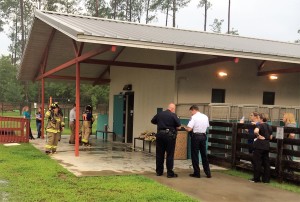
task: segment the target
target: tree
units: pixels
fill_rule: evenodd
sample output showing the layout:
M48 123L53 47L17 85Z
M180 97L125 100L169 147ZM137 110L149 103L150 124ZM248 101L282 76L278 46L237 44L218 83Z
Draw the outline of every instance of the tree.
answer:
M235 35L239 35L238 30L235 30L233 27L229 32L228 34Z
M1 56L0 59L0 95L1 95L0 99L1 101L10 102L21 102L23 99L23 95L21 83L16 80L16 75L17 69L15 65L12 65L9 56Z
M204 31L206 31L207 18L207 14L208 8L209 10L212 6L212 4L207 0L200 0L199 5L198 3L198 7L204 7L205 14L204 15Z
M230 13L231 9L231 0L228 0L228 26L227 33L230 34L230 15L231 11Z
M300 43L300 39L296 40L295 39L295 43ZM300 28L298 31L298 34L300 34Z
M84 4L88 14L89 14L96 17L107 18L111 18L112 9L111 11L111 9L105 0L84 0Z
M211 29L211 31L217 33L221 33L222 27L222 23L225 21L223 19L219 20L218 19L214 19L214 20L213 24L210 25Z
M175 27L176 25L176 13L179 9L184 7L188 5L189 4L191 0L161 0L160 3L160 7L159 7L162 12L166 14L166 21L165 26L169 25L168 24L169 11L172 10L173 14L171 15L172 17L172 22L173 20L172 26Z

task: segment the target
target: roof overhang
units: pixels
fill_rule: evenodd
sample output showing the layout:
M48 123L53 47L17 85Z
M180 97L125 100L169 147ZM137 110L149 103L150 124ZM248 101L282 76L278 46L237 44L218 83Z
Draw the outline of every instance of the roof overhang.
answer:
M300 71L298 64L300 64L300 45L296 44L257 39L228 35L154 26L83 16L70 15L36 10L35 16L29 38L23 56L18 74L19 80L30 80L34 81L43 78L59 78L67 80L73 80L75 73L75 63L70 61L79 59L78 50L81 49L82 55L92 51L107 47L111 50L84 59L80 61L82 69L81 74L83 81L94 84L101 83L101 84L109 82L109 69L111 65L116 65L158 69L166 69L173 70L173 64L145 64L134 61L119 61L118 57L125 48L143 49L175 52L189 54L196 54L211 55L214 57L244 58L265 61L273 61L281 63L296 64L293 68L294 72ZM42 77L44 73L69 62L70 62L66 67ZM111 47L116 47L113 52ZM288 69L281 72L286 73Z

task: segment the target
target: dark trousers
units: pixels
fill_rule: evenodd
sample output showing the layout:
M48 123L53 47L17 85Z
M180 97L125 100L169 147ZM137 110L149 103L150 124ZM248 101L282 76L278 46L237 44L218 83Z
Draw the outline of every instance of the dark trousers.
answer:
M40 138L41 136L41 122L36 122L37 132L38 132L37 137Z
M209 176L211 175L209 164L207 157L206 148L206 139L207 139L206 135L196 135L192 134L191 137L191 153L192 163L194 171L194 174L200 176L199 159L199 150L201 155L203 168L206 175Z
M269 182L270 180L270 165L269 154L269 150L254 149L253 156L254 179L254 181L260 181L262 167L264 168L262 176L262 181L265 182Z
M166 154L166 159L167 175L174 175L173 169L174 163L174 154L175 150L176 138L174 138L167 135L169 134L163 133L157 133L156 136L156 173L159 174L163 174L164 166L164 162L165 152Z

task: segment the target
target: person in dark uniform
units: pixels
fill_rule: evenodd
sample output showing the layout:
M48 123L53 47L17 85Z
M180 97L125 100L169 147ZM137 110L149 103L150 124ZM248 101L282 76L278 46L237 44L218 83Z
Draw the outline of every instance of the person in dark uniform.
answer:
M266 123L267 121L266 116L263 114L259 114L259 121L261 122L254 130L254 134L256 135L256 139L255 139L253 144L254 148L253 157L253 166L254 172L253 179L248 180L251 182L255 182L256 183L261 182L261 174L262 168L263 166L262 182L265 183L269 183L270 181L270 165L269 154L270 144L269 142L271 138L272 140L272 127Z
M175 113L176 106L172 103L170 103L167 110L160 112L153 117L151 123L157 125L156 144L156 176L163 176L164 166L164 158L166 152L166 157L167 177L170 178L179 176L173 171L174 161L175 144L176 144L177 129L180 129L181 124L179 119Z
M191 111L192 116L188 124L185 128L189 133L191 137L191 153L192 163L194 171L192 174L190 174L191 177L200 178L199 157L199 151L200 151L202 162L203 168L207 178L211 178L211 174L209 164L207 157L206 146L206 139L207 141L206 131L209 126L209 122L208 117L204 114L200 113L199 110L198 106L194 105L193 104L190 108L190 113Z

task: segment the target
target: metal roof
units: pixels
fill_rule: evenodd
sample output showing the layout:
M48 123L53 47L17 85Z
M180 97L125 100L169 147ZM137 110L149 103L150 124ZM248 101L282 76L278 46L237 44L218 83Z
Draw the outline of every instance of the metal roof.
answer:
M114 45L126 47L139 48L201 54L247 58L300 64L300 44L274 41L244 37L233 35L221 34L164 27L128 22L98 18L86 16L81 16L36 10L35 16L30 36L24 52L18 77L22 80L32 80L36 72L41 61L42 52L45 48L52 29L53 28L61 32L54 38L50 53L54 54L56 62L51 61L49 65L56 66L60 64L68 58L72 58L73 53L63 49L67 43L67 39L71 38L78 42L86 42L90 44Z

